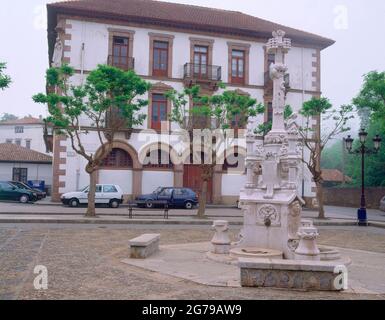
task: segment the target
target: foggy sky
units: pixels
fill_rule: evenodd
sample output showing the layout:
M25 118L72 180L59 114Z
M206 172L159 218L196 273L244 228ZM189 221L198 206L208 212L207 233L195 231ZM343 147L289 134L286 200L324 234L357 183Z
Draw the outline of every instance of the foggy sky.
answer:
M362 83L362 75L371 70L385 71L385 18L385 1L381 0L235 0L168 0L172 2L190 4L239 11L258 17L302 30L314 33L336 40L335 44L322 52L321 65L321 76L323 96L328 97L336 108L340 105L349 103L359 90ZM35 116L47 114L44 106L35 104L31 99L32 95L45 90L45 71L48 66L48 58L45 4L53 1L37 0L1 0L0 23L0 60L8 63L7 73L12 77L13 82L10 88L0 92L0 114L7 112L22 116L29 114Z

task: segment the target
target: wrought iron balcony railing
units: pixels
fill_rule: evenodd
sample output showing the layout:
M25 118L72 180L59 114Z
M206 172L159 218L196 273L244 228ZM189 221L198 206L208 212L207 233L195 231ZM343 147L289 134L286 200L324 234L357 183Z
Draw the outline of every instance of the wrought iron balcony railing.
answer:
M221 67L219 66L212 65L198 64L190 63L186 63L184 66L184 78L207 81L220 81L221 79Z
M109 55L108 58L108 65L116 67L126 71L129 70L133 70L134 68L134 58L132 57L117 56Z

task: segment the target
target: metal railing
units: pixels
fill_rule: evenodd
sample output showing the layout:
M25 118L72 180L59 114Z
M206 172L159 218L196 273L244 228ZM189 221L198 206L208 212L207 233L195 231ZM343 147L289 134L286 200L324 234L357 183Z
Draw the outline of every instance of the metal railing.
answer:
M190 63L186 63L184 66L184 78L196 79L197 80L219 81L221 80L221 67L219 66L212 65L198 64Z
M126 71L129 70L133 70L134 68L134 58L132 57L126 57L109 55L108 58L108 65L116 67Z

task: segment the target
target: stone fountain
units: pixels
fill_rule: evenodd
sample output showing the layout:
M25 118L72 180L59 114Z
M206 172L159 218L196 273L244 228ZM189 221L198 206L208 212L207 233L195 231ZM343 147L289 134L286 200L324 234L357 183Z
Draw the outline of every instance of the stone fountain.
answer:
M277 30L266 45L268 53L275 54L275 63L270 66L270 76L273 81L273 112L272 129L264 138L262 143L257 139L250 121L246 138L247 150L246 166L247 180L245 186L240 192L240 203L244 216L243 227L239 236L239 241L230 245L228 240L222 241L224 249L220 248L222 242L217 239L228 239L224 220L213 225L217 232L213 240L213 249L211 257L215 256L218 261L218 252L226 255L225 262L239 264L241 271L241 285L246 286L260 286L301 289L334 290L341 290L335 282L340 273L336 272L350 263L349 259L343 258L334 250L318 247L316 241L318 233L311 220L301 220L301 213L304 202L298 193L299 177L299 169L302 153L296 121L297 115L292 115L285 123L284 113L286 94L284 79L288 69L284 62L284 57L291 47L291 40L285 37L285 31Z

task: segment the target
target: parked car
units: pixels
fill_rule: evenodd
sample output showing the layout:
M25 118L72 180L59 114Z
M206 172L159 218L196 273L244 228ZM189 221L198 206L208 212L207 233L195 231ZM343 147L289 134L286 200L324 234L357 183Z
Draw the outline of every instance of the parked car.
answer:
M123 194L122 190L119 185L107 184L96 184L95 200L95 204L108 204L112 208L118 208L123 201ZM61 196L61 200L64 205L68 205L72 207L77 207L81 204L88 204L88 197L89 185L80 191L74 192L70 192L66 193Z
M379 209L382 211L385 211L385 195L380 201L380 205Z
M187 209L191 209L198 204L198 197L196 193L192 190L188 188L161 187L160 187L159 187L152 193L138 196L135 200L140 203L137 204L142 207L153 208L156 201L167 201L170 206L179 207L183 207Z
M37 199L40 200L46 197L46 192L44 192L38 189L33 188L26 184L22 182L16 181L7 181L10 183L21 189L24 189L29 190L36 193L37 195Z
M18 201L22 203L24 203L33 202L37 200L37 193L23 188L20 188L6 181L0 181L0 200L7 200Z

